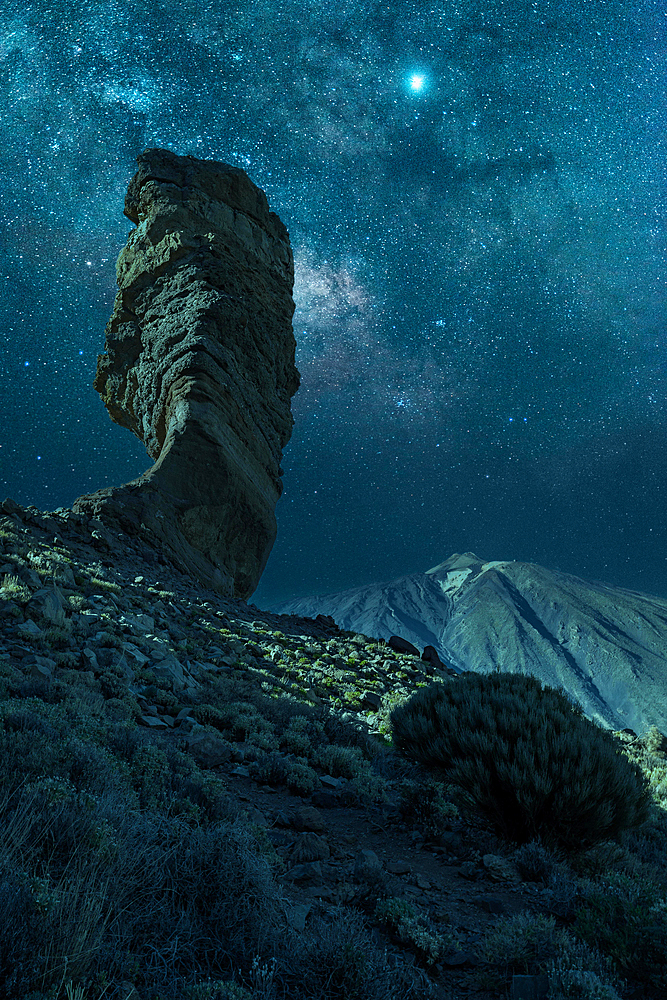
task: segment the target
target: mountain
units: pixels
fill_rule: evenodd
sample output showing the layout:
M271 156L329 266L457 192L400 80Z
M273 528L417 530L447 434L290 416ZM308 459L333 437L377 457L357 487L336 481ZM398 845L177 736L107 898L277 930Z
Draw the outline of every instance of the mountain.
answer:
M667 732L667 600L583 579L534 564L512 561L485 561L471 552L454 555L428 571L333 594L302 598L271 607L274 612L307 616L330 615L340 628L387 639L396 633L419 647L434 645L443 661L459 671L488 672L494 670L532 674L551 686L561 687L589 718L607 728L643 731L652 724Z

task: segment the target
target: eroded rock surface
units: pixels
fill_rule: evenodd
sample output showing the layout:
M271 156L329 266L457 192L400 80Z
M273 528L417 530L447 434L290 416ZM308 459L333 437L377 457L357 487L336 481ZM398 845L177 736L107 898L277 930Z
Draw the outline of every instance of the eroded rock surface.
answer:
M255 589L276 536L275 506L282 490L280 460L293 425L289 403L299 384L292 324L293 259L287 229L242 169L153 148L138 156L139 170L129 183L124 214L136 225L117 261L118 295L106 331L105 353L99 356L95 384L113 420L141 438L155 464L134 481L77 498L72 509L75 514L92 514L114 533L140 534L175 565L219 593L245 598Z

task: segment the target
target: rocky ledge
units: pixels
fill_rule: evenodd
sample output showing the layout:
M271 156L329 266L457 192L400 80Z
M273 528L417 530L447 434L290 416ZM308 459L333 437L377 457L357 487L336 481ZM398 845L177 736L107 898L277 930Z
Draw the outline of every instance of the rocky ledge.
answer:
M293 424L289 403L299 384L292 327L293 259L287 230L243 169L152 148L138 157L139 170L129 184L124 213L136 225L117 261L118 294L106 332L105 354L99 356L95 384L113 420L142 439L155 465L134 481L77 498L72 514L94 516L114 537L137 536L199 582L220 594L246 598L256 587L276 536L275 506L282 490L280 460Z

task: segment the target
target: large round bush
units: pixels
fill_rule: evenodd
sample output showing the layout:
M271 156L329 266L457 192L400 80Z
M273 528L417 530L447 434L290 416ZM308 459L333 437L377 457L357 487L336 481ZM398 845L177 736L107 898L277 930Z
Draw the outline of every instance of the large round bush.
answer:
M575 852L605 840L620 838L627 831L642 825L650 816L652 797L640 767L623 755L613 735L587 719L563 693L526 674L468 674L444 683L437 682L422 689L390 714L393 743L399 754L428 768L436 777L456 787L460 802L488 821L496 832L510 841L521 844L541 836L543 844Z

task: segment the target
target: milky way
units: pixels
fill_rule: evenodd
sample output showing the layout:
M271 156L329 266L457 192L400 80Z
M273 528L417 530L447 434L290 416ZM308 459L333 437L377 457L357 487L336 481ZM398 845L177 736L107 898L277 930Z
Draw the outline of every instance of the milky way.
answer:
M665 221L665 16L658 0L599 0L594 4L487 0L437 5L339 2L247 3L199 0L145 5L106 2L17 4L0 1L1 174L0 299L0 493L47 510L69 505L77 495L134 477L150 465L140 442L111 422L91 383L115 292L114 264L131 228L121 213L125 190L142 149L159 146L244 167L289 229L295 257L295 331L302 386L293 403L295 431L284 458L284 493L278 507L279 537L254 602L336 590L428 568L456 551L473 550L486 559L521 559L666 596L667 380Z

